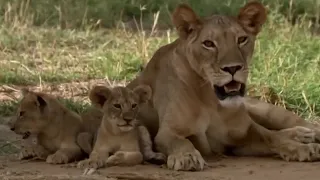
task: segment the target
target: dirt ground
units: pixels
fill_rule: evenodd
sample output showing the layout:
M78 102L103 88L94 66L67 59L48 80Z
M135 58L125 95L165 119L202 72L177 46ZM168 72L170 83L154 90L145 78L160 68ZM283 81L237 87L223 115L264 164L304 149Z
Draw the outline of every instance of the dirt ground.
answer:
M220 180L268 180L272 179L291 180L299 180L303 179L312 180L318 180L320 177L320 162L309 163L289 162L291 163L272 157L268 158L238 157L228 157L208 160L209 166L208 168L201 172L183 172L172 171L162 167L148 164L131 167L111 167L98 170L92 175L82 175L83 171L72 166L50 165L40 161L34 161L30 160L26 161L18 161L16 154L0 156L0 179L3 180L64 180L135 180ZM18 147L25 142L18 141L19 137L10 131L8 127L4 125L0 125L0 140L2 143L0 146L3 147L10 142L13 147Z
M20 180L24 179L37 180L61 180L74 179L83 180L87 179L104 180L126 180L191 180L195 179L200 180L268 180L272 179L291 180L299 180L304 179L311 180L315 180L319 179L320 173L319 169L320 163L298 163L294 162L290 163L276 159L268 158L240 158L230 157L217 161L209 161L210 168L208 168L201 172L183 172L171 171L161 167L152 165L139 165L132 167L111 167L99 170L93 175L82 175L83 170L72 167L64 167L60 165L49 165L44 162L34 161L21 161L15 160L13 156L1 157L0 166L0 179L5 180Z
M291 162L286 162L274 157L265 158L243 157L234 157L214 158L206 160L210 166L201 172L185 172L168 170L164 167L147 164L130 167L110 167L98 170L92 175L83 175L83 170L77 168L72 165L51 165L41 161L30 160L20 161L17 158L17 154L9 153L11 148L17 151L25 142L18 136L9 130L8 126L4 125L0 125L0 151L2 155L0 158L0 180L279 180L299 180L303 179L310 180L320 180L320 162L307 163ZM4 149L9 149L8 151L4 152Z

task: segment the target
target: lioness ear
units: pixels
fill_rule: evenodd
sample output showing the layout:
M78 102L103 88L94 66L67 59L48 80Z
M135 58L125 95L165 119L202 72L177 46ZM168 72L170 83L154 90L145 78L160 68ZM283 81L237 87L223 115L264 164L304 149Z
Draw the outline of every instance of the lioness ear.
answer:
M185 4L180 4L174 11L172 15L172 21L178 32L180 37L182 38L186 38L191 32L197 28L199 28L201 25L202 24L200 19L197 15L192 9L192 8Z
M261 3L256 1L251 1L253 2L248 2L245 6L241 8L238 16L238 20L245 30L249 33L256 35L260 32L262 26L265 22L267 18L267 11L265 7Z
M151 99L152 93L151 87L147 85L141 85L137 86L136 88L134 88L133 92L137 94L139 97L139 103L144 103Z
M92 104L99 108L102 108L105 102L107 101L111 94L111 90L108 88L104 86L94 86L92 90L89 93L89 99L91 100Z

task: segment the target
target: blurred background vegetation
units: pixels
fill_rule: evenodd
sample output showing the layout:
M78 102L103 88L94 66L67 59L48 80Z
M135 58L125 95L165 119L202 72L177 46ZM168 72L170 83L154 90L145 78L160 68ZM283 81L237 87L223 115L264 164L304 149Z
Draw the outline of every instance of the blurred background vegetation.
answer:
M120 81L128 81L136 75L140 66L146 63L160 46L171 42L177 37L171 23L170 15L177 4L182 2L187 3L201 16L216 14L236 15L240 7L245 4L247 0L0 0L0 115L11 115L14 111L17 102L16 98L17 90L23 86L49 92L53 92L68 99L72 99L77 96L86 97L89 87L79 87L79 83L98 79ZM263 97L266 101L286 107L307 117L320 116L320 22L320 0L260 0L269 10L268 20L258 38L249 81L252 86L249 90L250 95ZM75 101L66 101L68 106L78 112L83 112L85 106L83 99Z
M104 27L115 27L119 21L130 22L133 18L147 22L152 22L155 14L160 11L158 26L171 27L170 14L176 5L182 2L190 4L201 16L216 13L231 14L235 15L238 11L238 8L243 5L246 1L242 0L0 0L0 6L1 10L0 14L2 23L24 22L32 25L58 26L62 28L79 28L94 24ZM319 22L320 14L320 0L262 0L269 8L275 10L285 16L290 21L294 23L301 18L311 20L312 23Z

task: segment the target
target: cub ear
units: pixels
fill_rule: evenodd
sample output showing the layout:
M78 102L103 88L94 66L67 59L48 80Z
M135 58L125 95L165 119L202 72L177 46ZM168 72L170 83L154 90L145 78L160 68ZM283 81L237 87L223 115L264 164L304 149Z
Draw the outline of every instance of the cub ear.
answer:
M152 90L150 86L146 85L141 85L137 86L136 88L134 88L133 92L139 96L139 103L144 103L151 99L152 94Z
M197 14L193 11L191 7L186 4L181 4L177 6L172 15L172 21L178 32L180 38L186 38L191 32L200 27L202 23L200 19Z
M45 100L41 95L37 94L36 95L36 99L37 97L36 102L37 106L40 108L41 112L42 112L47 105L47 102Z
M103 86L97 85L99 86L94 86L90 92L89 93L89 98L93 105L99 108L102 108L104 104L108 99L111 95L111 90L105 86Z
M239 13L238 16L238 20L245 30L246 31L251 34L256 35L260 32L262 26L265 22L267 18L267 11L265 7L260 2L254 1L250 1L252 2L248 2L245 6L241 8Z

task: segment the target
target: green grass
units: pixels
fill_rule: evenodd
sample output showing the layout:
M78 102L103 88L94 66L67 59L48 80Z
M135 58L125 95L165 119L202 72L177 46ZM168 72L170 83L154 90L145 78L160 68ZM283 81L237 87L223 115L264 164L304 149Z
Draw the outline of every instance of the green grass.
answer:
M148 61L156 50L162 45L172 42L177 36L173 31L160 30L151 36L140 29L137 33L115 25L119 22L118 13L124 10L122 20L126 21L136 15L138 21L141 14L138 3L147 4L143 20L144 27L152 27L152 18L154 13L160 10L160 14L158 24L169 24L168 13L179 0L153 2L140 0L130 1L126 4L120 4L110 0L106 1L90 0L86 1L80 0L78 4L71 0L65 1L67 9L62 18L53 7L53 1L45 0L40 3L36 1L30 1L30 6L21 8L26 10L22 12L18 11L20 6L16 5L10 13L4 14L7 6L2 6L2 11L0 31L0 84L15 85L31 85L36 86L49 83L59 84L64 82L85 81L89 79L106 78L113 80L132 79L136 74L143 63ZM294 1L294 7L289 7L290 1L265 0L270 8L269 19L257 41L249 82L257 86L255 92L259 95L263 95L260 89L265 86L270 88L280 97L283 104L306 117L320 116L320 71L320 36L311 36L309 20L315 21L319 15L316 1L310 0L301 5ZM194 9L202 15L215 13L235 14L238 7L243 4L243 0L223 3L216 1L203 0L198 3L193 0L188 0ZM16 102L0 103L0 115L10 115L15 110ZM87 107L86 103L68 99L64 102L73 110L81 112ZM290 21L290 17L297 16L306 17L293 26ZM107 27L113 27L108 29L102 29L94 23L99 19ZM72 28L61 29L62 20ZM20 4L18 0L11 4ZM6 1L0 0L1 5ZM87 15L82 14L87 10Z

